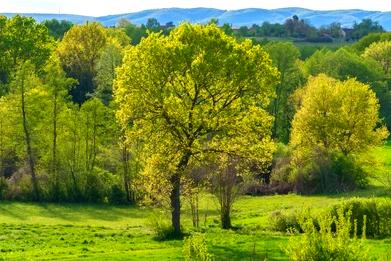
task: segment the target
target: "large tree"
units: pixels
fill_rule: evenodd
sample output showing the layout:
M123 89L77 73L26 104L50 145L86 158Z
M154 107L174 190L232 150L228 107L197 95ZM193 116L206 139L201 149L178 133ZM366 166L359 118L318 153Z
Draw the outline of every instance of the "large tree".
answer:
M226 35L215 25L211 24L206 26L192 25L186 23L173 30L167 37L157 33L151 34L137 46L131 48L126 52L123 65L119 70L115 85L115 97L119 107L117 115L126 132L128 142L140 141L143 145L141 151L141 157L145 159L144 172L153 175L152 182L162 181L169 186L169 195L172 212L172 225L175 233L181 233L180 218L180 190L182 178L189 164L206 153L217 153L221 152L238 155L243 158L253 159L262 163L269 162L274 145L271 140L271 130L272 118L266 111L273 93L278 74L277 70L272 65L268 56L261 47L252 45L250 41L239 43L233 38Z

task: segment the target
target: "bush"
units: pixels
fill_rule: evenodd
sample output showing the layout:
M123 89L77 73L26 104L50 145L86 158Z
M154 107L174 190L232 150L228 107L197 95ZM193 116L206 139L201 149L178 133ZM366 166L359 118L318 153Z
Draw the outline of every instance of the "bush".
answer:
M357 239L356 232L357 223L351 221L351 210L344 214L344 210L341 208L337 210L337 217L327 214L322 216L318 219L319 229L316 225L314 221L311 217L301 218L300 225L303 229L304 233L302 236L292 236L285 251L291 260L300 261L326 260L343 261L353 261L368 260L367 254L363 247L361 240ZM350 237L353 231L353 238ZM365 232L365 227L361 229Z
M357 221L359 235L364 232L360 230L364 225L364 215L366 218L367 223L366 226L366 236L371 237L385 237L391 235L391 201L386 199L368 199L352 198L341 203L331 208L331 215L336 216L338 209L342 209L346 213L351 210L351 219Z
M366 173L362 165L354 157L345 155L338 153L332 153L330 154L320 150L314 150L310 155L297 164L293 170L291 176L291 182L293 182L296 192L305 194L324 193L339 193L353 190L359 187L365 187L368 183L368 173Z
M185 261L210 261L212 260L212 256L208 251L207 245L206 243L206 239L204 235L199 233L195 233L189 237L184 240L183 250L183 254Z
M391 200L387 199L371 199L353 198L344 201L333 206L326 210L325 211L334 218L338 218L338 210L342 209L345 215L350 211L351 222L357 221L357 233L361 235L363 233L362 228L366 226L366 237L384 237L391 236ZM270 215L269 222L273 230L283 232L293 229L300 232L304 231L304 229L299 221L304 216L310 217L317 224L319 223L318 218L312 215L310 215L308 211L298 211L286 213L284 212L276 211ZM365 218L366 224L364 221Z
M116 184L111 187L111 192L109 198L109 202L115 204L126 204L127 202L126 195L125 193L118 184Z
M270 215L269 220L272 230L276 231L285 232L292 231L290 230L302 231L299 222L299 214L298 212L294 212L286 213L279 211L275 211Z

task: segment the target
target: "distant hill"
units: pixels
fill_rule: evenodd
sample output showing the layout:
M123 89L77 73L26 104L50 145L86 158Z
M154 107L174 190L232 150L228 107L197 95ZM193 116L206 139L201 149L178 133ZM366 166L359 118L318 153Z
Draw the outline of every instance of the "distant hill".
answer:
M244 25L249 26L253 24L261 24L266 21L272 23L282 23L288 18L297 15L302 19L304 19L314 26L318 27L336 22L340 23L345 27L351 27L354 22L359 22L363 19L369 18L380 23L386 30L391 31L391 12L369 11L353 9L351 10L342 10L320 11L298 8L263 9L255 8L236 10L223 10L208 8L193 8L189 9L179 8L167 8L163 9L146 10L138 12L98 17L94 17L62 14L22 14L24 15L34 17L37 21L41 21L54 18L61 20L68 20L74 23L83 23L87 21L98 21L107 26L114 26L120 19L124 18L129 20L136 24L145 24L149 18L155 18L162 24L169 22L173 22L177 24L183 21L188 21L194 23L204 23L213 18L218 19L220 23L228 23L233 25L233 27L239 27ZM6 13L5 15L9 17L16 14Z

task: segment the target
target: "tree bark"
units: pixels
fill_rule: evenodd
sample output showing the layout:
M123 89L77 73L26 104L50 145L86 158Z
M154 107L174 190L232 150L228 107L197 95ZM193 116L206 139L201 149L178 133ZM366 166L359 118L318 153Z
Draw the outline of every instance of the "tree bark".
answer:
M172 190L170 196L172 216L172 223L173 231L176 236L180 236L182 232L181 233L180 216L180 210L181 206L180 199L180 193L181 179L182 173L185 169L187 166L191 156L191 151L186 151L188 152L185 152L180 161L177 167L177 170L175 174L171 177L170 181L172 186Z
M171 177L172 190L170 195L172 214L172 224L173 230L175 235L180 235L181 233L180 218L180 210L181 206L180 201L180 186L181 182L180 179L180 175L181 174L177 173Z
M129 156L130 156L126 145L124 141L122 144L122 154L123 172L123 177L124 187L126 194L126 199L128 203L131 203L132 202L132 198L130 189L129 172Z
M225 229L230 229L232 227L231 222L230 211L230 207L228 206L226 206L222 208L221 212L221 216L222 228Z
M55 182L54 187L55 185L55 191L58 192L60 184L57 169L57 117L58 113L57 108L57 91L55 88L54 92L53 101L53 133L52 162L52 171L54 176ZM56 197L59 195L53 195Z

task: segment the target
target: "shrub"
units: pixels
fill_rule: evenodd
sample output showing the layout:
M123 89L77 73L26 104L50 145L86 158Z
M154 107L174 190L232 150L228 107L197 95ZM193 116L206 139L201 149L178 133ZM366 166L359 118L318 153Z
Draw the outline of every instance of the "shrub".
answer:
M101 181L96 173L88 173L86 177L86 185L85 189L84 194L85 197L88 202L103 202L104 194L102 190L103 185Z
M351 210L344 214L344 210L341 208L337 210L337 217L334 217L328 213L322 216L318 219L319 229L315 224L314 220L310 217L302 217L300 221L300 225L305 233L301 236L292 236L285 251L291 260L300 261L324 260L345 261L353 261L368 260L367 254L363 247L361 240L357 239L356 233L357 223L351 221ZM353 238L350 237L353 231ZM361 229L365 232L365 227Z
M340 153L328 153L322 150L318 150L314 149L307 158L301 160L301 162L296 162L296 167L292 170L291 181L294 183L295 191L306 194L321 193L336 193L350 191L355 189L358 187L365 187L368 183L368 173L366 173L361 163L356 160L353 156L346 156Z
M124 192L118 184L114 184L111 188L111 192L109 198L110 203L117 204L123 204L127 203L126 196L125 192Z
M189 237L184 240L183 250L183 254L185 261L210 261L212 260L212 256L208 251L207 245L206 243L206 239L204 235L199 233L195 233Z
M346 213L351 210L351 219L357 221L358 229L358 233L361 234L362 233L361 229L364 225L364 215L367 221L366 228L366 236L371 237L385 237L391 235L391 201L386 199L368 199L352 198L332 207L331 211L331 215L336 216L338 209L342 209Z
M325 211L334 218L338 218L338 210L342 209L345 215L350 211L351 222L357 222L357 234L361 234L363 233L362 229L365 224L366 230L366 237L386 237L391 235L391 200L387 199L381 199L351 198L353 199L348 199L331 207ZM269 221L273 230L283 232L293 229L296 231L302 232L304 229L299 221L304 216L311 217L317 227L319 222L318 217L311 215L309 211L305 211L283 212L277 211L270 214Z
M274 211L269 217L269 222L271 226L271 228L275 231L286 232L294 230L298 231L302 231L299 223L299 216L298 212L294 212L286 213L279 211Z

